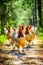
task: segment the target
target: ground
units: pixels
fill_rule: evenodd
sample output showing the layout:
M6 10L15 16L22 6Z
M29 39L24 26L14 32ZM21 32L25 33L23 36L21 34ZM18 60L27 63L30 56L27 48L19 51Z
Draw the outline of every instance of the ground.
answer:
M18 50L13 50L8 53L2 52L0 52L0 65L43 65L43 48L39 47L39 45L37 44L35 45L31 45L29 49L29 47L26 47L24 52L20 53L19 54ZM35 41L35 43L36 43L36 42Z

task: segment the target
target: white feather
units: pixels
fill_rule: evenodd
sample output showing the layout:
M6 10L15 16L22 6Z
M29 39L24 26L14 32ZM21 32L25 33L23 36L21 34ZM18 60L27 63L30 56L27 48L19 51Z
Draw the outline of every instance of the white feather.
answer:
M18 37L18 33L16 32L14 32L14 38L17 38Z
M7 34L8 32L8 31L5 27L4 29L4 33Z

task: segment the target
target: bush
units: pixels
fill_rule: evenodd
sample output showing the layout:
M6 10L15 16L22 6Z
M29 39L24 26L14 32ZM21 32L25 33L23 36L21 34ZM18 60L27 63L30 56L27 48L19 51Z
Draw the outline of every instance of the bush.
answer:
M38 27L36 33L38 37L42 40L43 40L43 28Z

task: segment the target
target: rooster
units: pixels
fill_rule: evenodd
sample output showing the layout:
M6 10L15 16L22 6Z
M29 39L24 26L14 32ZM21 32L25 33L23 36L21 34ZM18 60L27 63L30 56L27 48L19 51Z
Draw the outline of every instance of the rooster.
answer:
M18 32L17 34L16 29L13 29L14 33L13 31L12 39L11 43L14 44L16 41L18 37Z
M27 25L26 29L26 33L25 31L26 36L26 40L29 42L28 44L30 45L29 43L31 43L33 39L34 41L35 36L34 29L34 27L30 25L29 28Z
M26 33L25 31L26 36L26 40L29 42L31 42L31 35L29 33L30 29L31 28L27 26L26 29Z
M22 51L25 46L26 48L26 40L23 34L24 26L22 25L23 26L19 26L18 36L15 38L16 43L15 45L19 50L22 46ZM17 34L16 33L16 35L17 35Z
M33 45L33 42L35 38L35 34L36 30L34 26L32 26L30 30L31 40L32 40L31 42Z
M31 37L29 33L29 26L27 26L25 31L25 35L27 42L27 46L31 46L29 44L30 41L31 43Z
M5 27L4 30L4 32L8 40L10 37L10 26L8 26L8 31Z
M22 50L24 53L24 49L26 46L26 39L23 37L21 37L17 39L16 42L17 42L15 46L16 46L21 54Z
M11 26L9 25L8 24L8 29L6 35L7 39L10 40L12 38L13 30Z
M36 27L32 26L29 33L30 33L32 40L35 38L35 28Z
M14 31L13 30L11 26L9 25L8 24L8 29L4 28L5 36L6 34L7 39L11 41L13 34Z
M6 36L9 41L10 37L10 24L8 27L8 32L7 30Z
M8 40L10 39L10 26L9 24L8 29L4 28L4 32Z

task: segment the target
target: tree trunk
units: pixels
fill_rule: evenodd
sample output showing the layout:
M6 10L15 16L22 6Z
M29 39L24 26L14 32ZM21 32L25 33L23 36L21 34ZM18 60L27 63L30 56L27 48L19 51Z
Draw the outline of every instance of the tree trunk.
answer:
M4 16L5 15L1 14L1 34L4 34L4 27L5 25Z
M33 0L34 5L33 6L33 26L37 26L37 19L36 8L36 0Z
M42 27L42 21L41 10L41 0L38 0L38 10L39 22L39 26Z
M5 22L6 15L5 10L6 12L6 6L3 2L2 0L1 3L2 10L1 17L1 34L4 34L4 26L5 28L6 20Z

